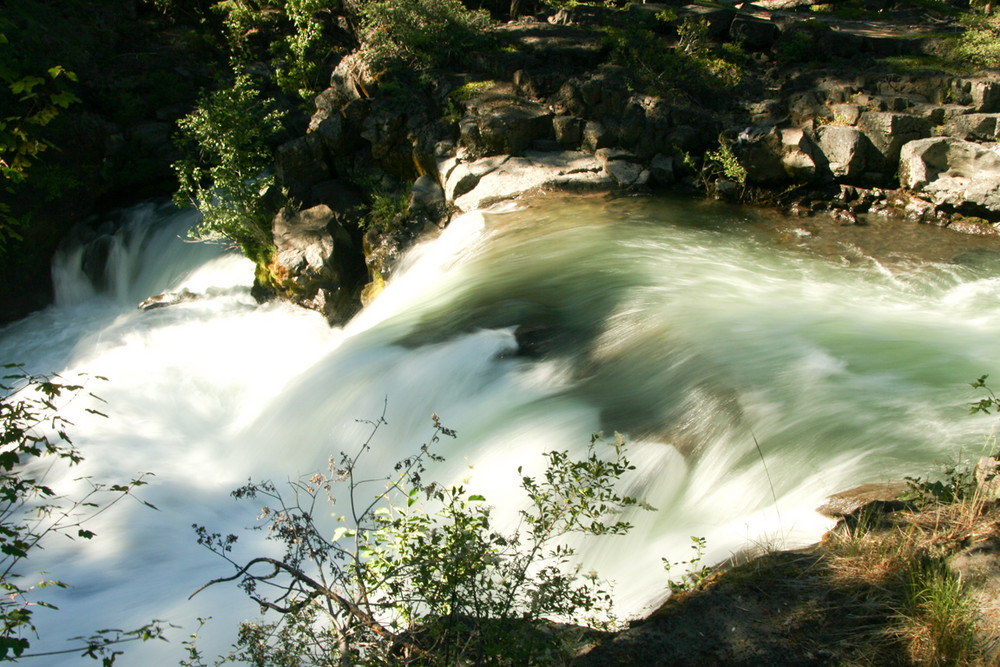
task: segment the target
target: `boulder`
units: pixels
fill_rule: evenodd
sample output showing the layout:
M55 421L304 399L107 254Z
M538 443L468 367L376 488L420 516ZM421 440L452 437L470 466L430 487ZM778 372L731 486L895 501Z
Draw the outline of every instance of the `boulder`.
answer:
M817 163L815 157L816 147L802 128L785 128L780 131L782 150L782 156L781 160L782 166L787 176L796 181L808 181L814 179L817 174Z
M787 175L782 164L783 151L781 134L776 128L751 128L741 133L735 146L734 151L740 163L747 172L747 180L759 183L772 183L784 180Z
M744 49L751 51L769 51L779 38L781 31L777 25L769 20L748 15L738 15L732 21L729 28L729 36L731 40L741 43Z
M604 164L604 169L606 173L612 177L618 186L625 189L643 187L648 183L649 177L649 171L643 168L643 166L628 160L622 159L620 160L610 160Z
M1000 155L984 146L951 137L935 137L908 142L901 150L899 166L900 182L902 186L929 197L937 206L973 215L983 215L995 219L1000 216Z
M275 256L269 267L274 287L278 294L300 305L321 312L331 324L343 324L358 309L357 290L364 278L363 262L348 233L335 219L334 211L325 204L301 211L283 209L273 220L273 236L276 248Z
M597 121L589 121L584 125L582 140L582 149L587 152L592 153L596 152L598 149L611 146L615 143L615 138L612 132L606 128L604 124Z
M460 123L461 143L472 155L483 156L506 154L520 154L530 147L535 140L553 137L552 113L540 104L521 101L517 104L496 107L483 111L481 115L466 115Z
M970 88L971 102L977 112L984 113L991 113L1000 112L1000 82L991 80L973 81Z
M867 507L895 507L901 504L899 499L908 489L908 485L904 482L883 482L866 484L829 496L824 504L817 508L816 511L831 518L840 518L855 514L860 510Z
M417 179L411 189L408 202L408 210L412 212L423 212L436 217L442 216L446 209L446 204L444 192L441 186L434 177L426 174Z
M447 201L451 202L474 189L482 177L496 169L509 159L509 156L504 155L483 158L469 162L458 162L451 168L441 173L445 175L445 180L443 184L444 193Z
M875 151L868 138L858 128L845 126L826 125L818 127L818 147L827 162L829 171L834 178L839 180L854 181L861 177L868 165L868 156Z
M736 12L733 8L728 6L712 7L695 4L689 4L682 8L683 15L692 17L698 20L704 20L708 25L708 36L713 39L722 39L727 35L736 17Z
M563 149L574 149L580 146L582 138L583 121L579 118L571 116L557 116L553 118L553 127L556 141Z
M906 142L931 136L931 124L927 119L903 113L869 111L861 114L857 126L869 139L877 152L873 163L869 164L869 169L887 171L891 176L899 159L900 149ZM881 162L877 159L881 155Z

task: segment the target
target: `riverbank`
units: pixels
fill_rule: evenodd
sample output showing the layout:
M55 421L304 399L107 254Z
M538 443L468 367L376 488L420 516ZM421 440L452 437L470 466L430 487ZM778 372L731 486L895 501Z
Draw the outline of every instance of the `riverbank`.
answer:
M996 235L1000 212L1000 158L994 150L1000 121L1000 78L994 73L940 57L965 29L961 12L943 5L916 11L904 2L846 18L835 8L766 2L761 5L646 3L615 8L581 5L524 17L496 28L494 48L469 54L464 71L434 71L419 85L371 70L358 52L345 56L333 72L331 86L320 94L307 134L282 145L276 155L278 184L298 202L303 219L283 217L274 262L258 271L260 297L277 296L323 312L333 324L341 323L374 297L393 271L394 258L423 233L445 226L454 214L545 192L671 192L774 208L797 218L830 213L843 225L865 224L865 215L903 217L972 234ZM296 249L315 231L317 214L326 228L319 261L306 262ZM368 225L364 238L347 239L357 219Z
M683 667L698 665L995 665L1000 653L1000 548L1000 506L992 471L978 480L952 475L937 486L927 483L870 485L835 496L824 510L840 515L840 523L813 546L793 551L775 551L765 544L753 545L709 574L701 573L655 612L576 659L575 665L667 665Z

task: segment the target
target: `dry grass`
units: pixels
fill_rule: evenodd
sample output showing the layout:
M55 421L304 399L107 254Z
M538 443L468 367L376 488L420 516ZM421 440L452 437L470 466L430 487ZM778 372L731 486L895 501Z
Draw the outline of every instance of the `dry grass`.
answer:
M854 664L883 665L891 655L898 664L929 665L994 665L998 656L991 648L996 631L983 619L976 594L950 566L950 558L970 545L997 535L1000 508L977 488L973 495L948 504L929 503L922 507L893 510L866 510L846 519L823 540L823 555L831 588L853 592L854 599L844 605L844 613L882 619L888 611L891 620L865 639L867 646L842 646Z

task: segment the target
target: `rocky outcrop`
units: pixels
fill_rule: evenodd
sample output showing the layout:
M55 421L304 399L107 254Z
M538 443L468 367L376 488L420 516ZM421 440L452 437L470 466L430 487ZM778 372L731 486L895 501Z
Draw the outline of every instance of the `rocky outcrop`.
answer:
M441 175L445 182L444 189L450 203L459 211L470 211L515 198L546 191L592 192L596 190L611 190L621 186L628 187L635 184L640 175L641 168L623 160L607 160L603 162L596 157L579 151L545 152L527 151L523 157L503 156L464 162L452 157L442 164ZM625 171L636 171L629 182L630 174Z
M401 94L370 71L356 55L345 56L318 98L308 133L279 148L275 172L281 185L307 208L327 205L340 225L328 228L332 238L344 235L375 201L407 194L405 212L373 226L361 243L360 235L333 245L364 253L368 269L365 299L371 298L391 272L396 257L423 232L446 224L450 213L473 210L511 199L552 191L637 191L665 187L704 188L720 197L784 202L797 216L833 208L845 225L870 212L894 213L946 225L954 212L1000 221L994 153L984 143L996 141L1000 127L1000 81L987 77L961 79L947 75L835 74L808 67L790 74L754 71L756 79L731 94L745 96L744 103L727 106L728 100L647 94L632 72L608 59L608 42L588 27L596 23L644 27L667 48L675 47L683 20L703 21L708 39L738 43L764 64L805 45L832 53L880 55L913 51L908 31L879 36L864 26L824 19L807 21L758 6L706 8L694 5L677 8L675 21L656 19L663 7L636 3L626 13L593 6L566 7L543 21L512 22L496 30L504 49L477 56L469 73L439 73L430 85ZM323 250L323 260L280 252L274 275L305 273L301 280L278 278L277 283L294 285L295 299L321 309L335 322L356 307L345 295L360 293L334 264ZM321 292L304 286L332 280ZM364 183L360 193L346 183Z
M274 218L273 227L276 252L268 268L270 275L266 283L279 295L293 302L324 314L331 324L343 324L358 308L359 293L366 276L360 254L346 229L337 221L334 211L325 204L297 212L283 210Z

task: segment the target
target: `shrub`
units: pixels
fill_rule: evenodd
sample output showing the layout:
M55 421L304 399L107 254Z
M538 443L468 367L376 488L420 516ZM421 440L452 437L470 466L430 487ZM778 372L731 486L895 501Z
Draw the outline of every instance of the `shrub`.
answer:
M435 67L461 60L469 50L482 44L486 32L493 24L487 12L480 10L469 10L458 0L368 0L358 3L357 9L360 19L360 39L365 59L375 71L398 66L420 69Z
M282 558L256 557L242 564L231 555L236 536L221 536L196 526L199 542L229 562L235 573L207 584L237 580L250 597L279 617L274 621L244 624L232 658L259 664L400 664L540 664L564 653L565 636L544 622L548 618L587 623L609 623L610 598L595 573L581 574L573 564L575 552L563 539L570 534L619 535L631 528L619 515L627 508L643 504L614 490L618 478L631 468L621 436L608 444L595 435L584 459L572 459L567 452L547 452L547 468L540 478L519 472L529 508L520 512L520 525L508 532L497 531L491 506L460 484L448 487L422 480L428 460L441 460L431 449L441 436L456 436L434 416L433 438L418 453L396 464L394 474L377 480L358 479L356 469L384 418L374 421L371 436L356 454L331 458L328 471L296 480L286 492L271 482L252 482L233 493L235 497L265 499L260 528L285 548ZM332 503L337 488L344 489L349 513L336 517L340 527L329 531L317 523L321 503ZM381 489L368 498L362 490L375 483ZM202 664L195 650L192 665Z
M57 379L26 375L15 365L5 365L6 374L0 381L0 591L0 661L11 661L23 656L37 633L33 620L35 610L40 607L54 608L40 598L41 590L50 587L67 587L64 583L39 574L37 581L25 571L32 553L44 548L44 544L57 535L72 539L92 539L96 534L84 527L88 521L144 485L148 473L123 484L106 485L87 480L89 488L81 497L73 499L58 494L47 484L46 477L58 465L74 466L83 460L67 433L68 421L58 413L58 402L72 399L84 390L83 385L64 383ZM72 647L55 653L78 653L111 664L120 652L114 647L122 642L160 638L164 628L156 621L132 631L102 630L89 637L74 638ZM94 409L86 409L90 413L105 416Z
M979 17L970 15L966 20L966 30L959 38L953 52L955 58L963 64L979 68L991 68L1000 67L1000 17L985 16Z
M0 189L12 198L16 197L21 185L27 180L29 170L40 154L53 145L46 138L44 129L69 106L80 101L70 89L70 83L78 81L76 75L57 65L39 68L31 67L37 63L28 63L25 70L17 70L18 53L14 53L4 32L5 23L0 16L0 105L3 109L0 119ZM9 241L21 241L19 230L27 224L27 220L15 214L8 203L0 200L0 259L5 255Z
M193 237L201 239L226 239L240 247L247 256L260 264L268 261L274 248L270 223L272 211L262 198L265 191L275 183L271 172L272 154L270 143L281 127L282 114L273 100L264 98L246 73L236 73L231 85L203 96L196 110L179 121L178 143L188 156L174 164L180 185L174 199L178 205L194 205L202 215L202 220L192 232Z
M657 95L664 95L682 93L707 103L717 102L723 99L720 94L735 87L742 78L740 63L746 57L737 45L730 45L726 48L718 48L709 40L707 21L687 18L677 27L678 39L676 46L670 47L661 35L638 24L628 24L603 28L614 59L629 69L641 84ZM669 13L659 12L656 18L669 22L674 21Z

